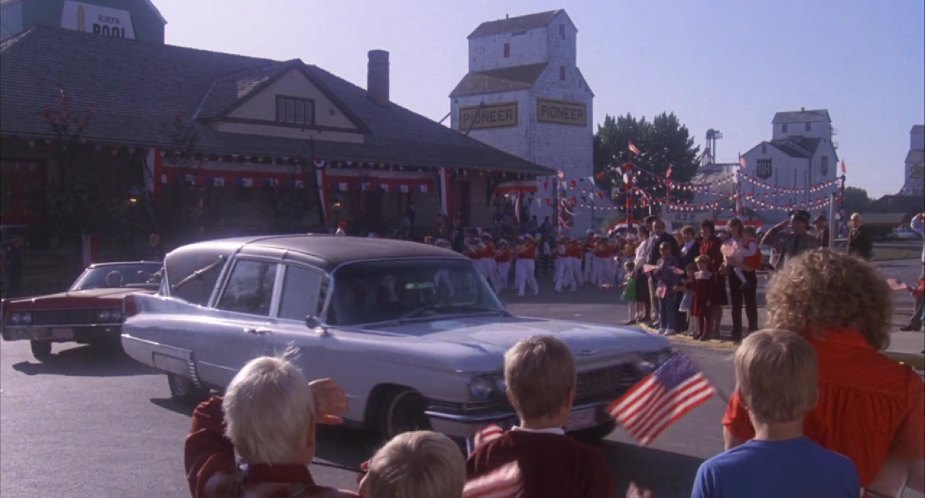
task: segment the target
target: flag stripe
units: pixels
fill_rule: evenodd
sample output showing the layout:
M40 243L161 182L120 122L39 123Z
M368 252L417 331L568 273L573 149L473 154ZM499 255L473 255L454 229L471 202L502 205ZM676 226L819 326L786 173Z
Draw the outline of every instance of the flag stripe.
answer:
M634 386L628 391L614 402L608 410L612 413L616 411L621 411L631 404L635 403L639 398L645 395L654 387L657 382L654 377L650 376L641 383Z
M706 387L704 390L678 400L661 411L657 416L653 416L646 424L638 426L634 426L630 432L635 437L641 440L646 438L648 435L651 440L653 434L659 433L664 429L666 420L670 420L674 415L679 406L684 406L690 399L697 399L701 394L712 395L712 392Z
M518 462L515 460L496 469L482 476L472 479L465 484L463 495L466 498L506 498L519 495L521 490L521 474Z
M637 424L632 424L633 430L639 434L644 434L650 431L667 417L669 417L679 405L696 396L704 391L711 391L710 386L702 380L684 390L684 394L678 396L674 396L662 402L653 412L652 416L648 417Z
M649 443L669 426L681 418L689 412L710 398L714 393L713 389L709 387L689 397L683 402L674 407L671 412L669 417L660 424L642 435L639 439L645 444Z
M666 429L694 408L708 400L716 392L708 380L687 357L679 353L674 353L653 372L648 375L610 405L608 412L631 436L642 444L647 445Z
M641 419L649 418L651 414L656 412L680 393L689 388L691 384L698 382L699 379L695 376L679 385L670 391L666 391L662 389L655 395L645 400L635 407L631 408L620 416L624 419L621 423L625 425L634 425Z

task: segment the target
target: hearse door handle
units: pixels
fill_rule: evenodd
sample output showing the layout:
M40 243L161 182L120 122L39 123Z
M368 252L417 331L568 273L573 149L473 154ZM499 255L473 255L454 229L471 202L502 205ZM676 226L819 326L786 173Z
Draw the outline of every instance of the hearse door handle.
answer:
M266 335L271 333L272 331L269 329L259 328L261 329L248 327L243 329L244 332L248 334L261 335Z

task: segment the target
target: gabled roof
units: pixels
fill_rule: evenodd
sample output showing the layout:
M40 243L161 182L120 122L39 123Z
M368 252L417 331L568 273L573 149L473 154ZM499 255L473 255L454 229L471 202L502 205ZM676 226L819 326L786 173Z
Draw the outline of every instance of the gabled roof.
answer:
M914 125L911 130L911 133L925 133L925 125Z
M467 38L470 39L506 33L515 33L548 26L560 13L564 12L563 8L555 10L492 21L484 22L477 27Z
M237 101L250 95L282 71L296 67L364 127L364 143L331 142L316 138L313 143L315 157L328 160L380 162L431 167L486 168L548 176L554 171L493 148L393 103L381 107L369 99L365 90L322 69L297 60L286 62L87 34L65 29L37 26L0 43L0 134L28 137L54 138L50 127L43 117L43 109L56 106L59 88L69 96L71 110L78 113L92 105L93 113L83 137L100 143L154 147L170 150L182 148L171 140L169 131L180 115L197 137L195 151L205 153L299 157L309 155L308 140L219 132L205 120L192 117L218 117Z
M548 65L548 63L537 64L509 67L480 72L471 72L466 74L450 94L450 98L454 97L512 91L522 90L531 88Z
M831 120L828 111L825 109L819 109L815 110L806 110L787 112L780 112L776 113L772 121L772 124L803 122L812 122L823 121L831 123Z
M790 140L774 140L765 143L776 148L788 156L796 158L811 158L814 154Z

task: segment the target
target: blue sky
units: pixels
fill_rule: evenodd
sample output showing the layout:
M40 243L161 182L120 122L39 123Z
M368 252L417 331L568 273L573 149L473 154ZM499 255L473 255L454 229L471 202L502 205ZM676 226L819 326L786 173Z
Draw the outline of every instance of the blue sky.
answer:
M866 188L874 198L900 189L911 126L925 122L925 2L919 0L650 0L553 1L453 0L329 1L303 0L221 1L154 0L168 22L165 35L169 44L283 60L301 58L365 88L367 50L382 49L390 51L392 101L439 122L450 110L449 93L467 70L467 37L481 22L564 7L578 29L578 65L595 94L594 121L600 124L606 114L651 117L664 111L674 111L702 147L706 130L714 127L725 134L717 145L719 161L729 161L771 135L770 121L776 111L828 108L838 133L839 155L848 165L848 185Z

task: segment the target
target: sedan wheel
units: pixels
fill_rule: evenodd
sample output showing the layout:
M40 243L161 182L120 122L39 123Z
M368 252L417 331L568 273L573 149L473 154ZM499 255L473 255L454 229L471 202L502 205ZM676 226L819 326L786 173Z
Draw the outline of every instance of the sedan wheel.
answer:
M51 359L52 342L48 341L31 340L30 343L32 353L35 358L40 361L45 361Z
M167 374L168 385L173 398L185 402L201 402L208 398L209 391L194 384L190 379L174 374Z
M401 433L418 430L431 430L430 421L424 412L427 405L426 400L418 393L409 389L395 389L386 398L385 409L380 422L380 434L385 438L389 439Z

